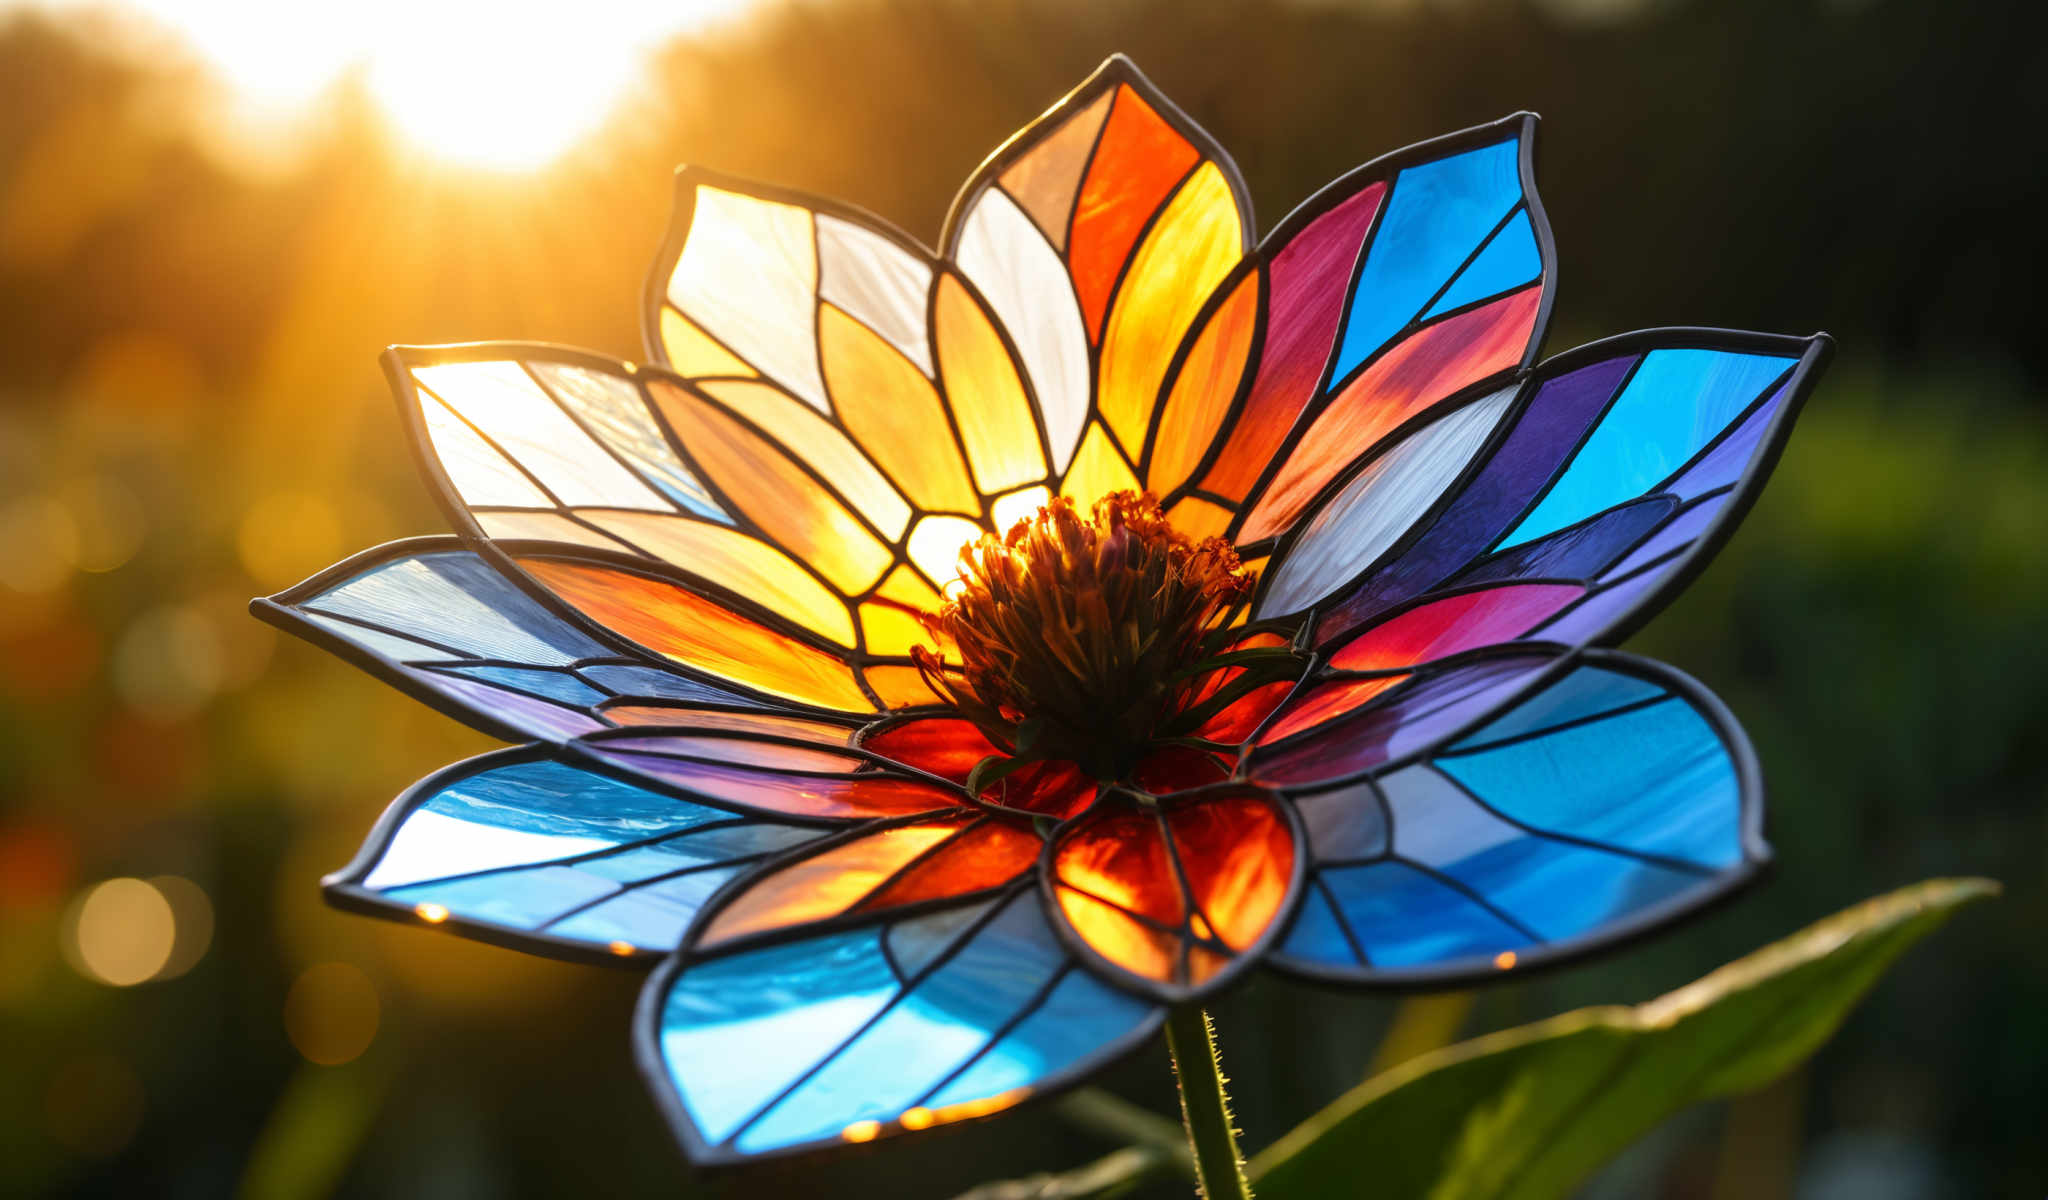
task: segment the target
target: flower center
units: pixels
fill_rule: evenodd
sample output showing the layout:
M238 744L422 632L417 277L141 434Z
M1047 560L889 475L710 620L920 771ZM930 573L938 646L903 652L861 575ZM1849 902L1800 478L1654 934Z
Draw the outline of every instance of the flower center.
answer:
M1232 606L1249 594L1254 580L1227 541L1212 537L1196 541L1168 525L1154 496L1124 491L1100 499L1086 518L1065 498L1057 498L1001 537L986 534L960 551L960 575L941 608L920 618L927 629L959 650L959 675L942 675L940 655L921 647L913 655L927 679L995 744L1016 759L1067 759L1104 783L1124 779L1146 752L1191 733L1203 716L1196 707L1207 664L1233 632L1219 627Z

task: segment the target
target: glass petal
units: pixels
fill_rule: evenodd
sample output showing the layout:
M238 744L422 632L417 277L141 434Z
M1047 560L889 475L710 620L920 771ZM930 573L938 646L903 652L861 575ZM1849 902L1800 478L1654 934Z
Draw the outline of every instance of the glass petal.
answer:
M1221 307L1208 318L1173 377L1149 450L1146 486L1158 495L1166 495L1190 477L1219 430L1237 392L1246 365L1258 319L1260 279L1248 272L1229 292ZM1208 505L1228 518L1227 511Z
M1311 899L1274 961L1286 969L1338 980L1448 983L1578 954L1696 908L1750 878L1769 853L1759 838L1761 794L1748 745L1721 707L1688 679L1658 664L1595 650L1562 666L1504 708L1361 780L1293 792L1312 835Z
M592 622L659 655L756 690L803 703L845 711L868 711L874 707L843 660L668 582L607 565L556 558L523 557L515 560L529 575Z
M935 386L922 371L872 331L829 304L819 311L819 339L827 380L841 424L910 499L923 508L978 514L980 508Z
M815 852L769 866L724 904L697 937L699 950L858 912L879 913L909 903L958 897L1010 884L1036 863L1041 843L1037 835L1006 818L963 813L953 816L880 826L815 848Z
M1262 620L1298 611L1324 599L1379 560L1454 485L1507 412L1516 390L1510 387L1454 409L1397 442L1361 470L1305 524L1266 574L1267 584L1254 609Z
M669 1111L693 1160L708 1164L887 1135L999 1111L1035 1092L1055 1090L1104 1064L1156 1030L1162 1011L1099 982L1070 963L1031 889L1007 896L704 958L688 954L651 978L639 1033L641 1053L669 1089Z
M933 270L923 254L914 254L877 231L827 213L816 217L821 270L820 297L878 333L927 375L934 373L926 317Z
M666 300L688 319L768 377L822 411L830 411L813 338L819 272L812 214L805 208L702 183L685 174L681 181L680 246L666 285Z
M1104 423L1133 459L1142 454L1153 410L1172 359L1209 294L1243 255L1245 237L1229 183L1214 162L1201 164L1165 207L1126 265L1102 339L1097 401Z
M450 929L553 954L628 957L669 953L708 896L751 864L824 837L824 832L747 818L550 758L531 747L468 759L425 780L400 797L354 864L325 882L328 893L400 918L447 922Z
M738 420L725 408L681 386L657 379L650 384L650 394L715 487L737 504L773 540L801 562L808 563L844 594L855 595L872 585L890 565L890 550L835 496L773 441Z
M1051 865L1058 911L1075 937L1113 974L1166 998L1182 997L1219 985L1280 927L1297 873L1294 828L1273 797L1254 788L1191 799L1156 811L1131 808L1099 809L1059 833Z
M1397 555L1377 568L1317 620L1317 642L1327 646L1422 594L1473 583L1536 580L1582 583L1591 593L1535 636L1573 644L1616 640L1649 615L1672 581L1693 568L1732 528L1726 516L1748 507L1788 435L1793 417L1830 353L1829 340L1690 330L1652 330L1594 344L1543 364L1525 384L1499 440L1460 488Z
M1515 367L1534 343L1543 295L1542 288L1531 288L1424 327L1386 351L1339 391L1311 421L1270 482L1261 491L1237 538L1243 545L1286 531L1307 511L1324 487L1408 420L1473 385Z
M954 418L980 491L991 494L1044 479L1047 469L1029 400L1010 354L986 313L957 278L949 274L940 279L933 317L942 376Z
M513 740L563 741L610 725L609 707L641 701L677 700L737 707L760 706L762 699L679 665L600 640L542 605L456 539L422 539L373 550L253 607L259 616L340 653L416 696L488 733Z

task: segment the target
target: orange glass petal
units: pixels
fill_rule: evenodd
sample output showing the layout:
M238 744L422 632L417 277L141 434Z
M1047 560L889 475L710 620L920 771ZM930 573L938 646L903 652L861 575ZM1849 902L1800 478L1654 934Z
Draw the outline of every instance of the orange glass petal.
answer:
M1172 384L1160 421L1147 474L1147 487L1163 496L1191 476L1222 424L1241 381L1257 319L1259 281L1256 273L1248 273L1233 289L1202 330Z
M1168 810L1166 819L1195 904L1216 938L1235 951L1243 952L1262 936L1282 910L1292 876L1296 852L1292 832L1270 798L1250 793L1188 803Z
M878 579L890 564L890 551L844 506L782 450L744 425L720 406L663 380L649 383L649 392L686 448L712 482L787 552L814 567L829 582L847 594L858 594Z
M776 868L756 880L715 915L701 936L700 944L707 947L752 934L803 924L838 915L859 905L914 860L958 834L974 818L963 816L882 829Z
M1045 136L1038 145L1001 173L1000 183L1039 227L1057 251L1066 249L1069 222L1084 171L1113 96L1106 91Z
M782 551L738 530L693 519L649 513L588 510L584 518L655 557L762 606L844 646L854 645L852 621L844 601Z
M862 738L861 744L866 750L963 785L976 763L998 751L972 722L952 717L933 717L901 721Z
M1260 744L1268 744L1309 729L1350 712L1408 677L1405 673L1369 679L1340 680L1316 685L1291 704L1286 714L1273 724L1259 739Z
M771 384L742 381L712 381L701 384L699 389L770 435L813 469L888 539L900 539L912 515L908 504L858 446L814 408Z
M1118 274L1146 224L1200 157L1198 151L1127 85L1119 85L1073 215L1069 264L1091 342L1097 340Z
M1037 863L1043 843L1027 826L1001 817L989 817L952 838L858 905L863 912L968 894L1012 882Z
M714 675L769 693L823 707L848 711L871 711L874 705L859 688L848 665L832 655L767 627L675 585L612 567L539 558L519 558L519 565L541 584L596 623L655 652Z

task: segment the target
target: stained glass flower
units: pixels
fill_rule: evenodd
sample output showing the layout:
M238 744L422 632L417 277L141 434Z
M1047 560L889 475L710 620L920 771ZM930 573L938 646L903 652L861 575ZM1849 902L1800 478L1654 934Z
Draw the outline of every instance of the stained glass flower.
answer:
M1256 242L1244 187L1224 151L1118 58L989 158L960 192L936 252L859 210L689 168L644 300L649 366L531 343L393 349L386 361L419 462L458 534L380 546L255 607L460 720L523 745L446 768L403 795L327 891L334 903L564 957L656 963L637 1022L640 1061L693 1159L738 1160L979 1116L1079 1080L1254 964L1349 986L1459 984L1572 957L1667 921L1739 886L1764 862L1759 774L1741 731L1718 701L1673 669L1609 649L1699 571L1759 490L1829 342L1695 328L1640 331L1536 361L1551 302L1552 243L1532 182L1533 116L1520 115L1401 150L1334 181Z

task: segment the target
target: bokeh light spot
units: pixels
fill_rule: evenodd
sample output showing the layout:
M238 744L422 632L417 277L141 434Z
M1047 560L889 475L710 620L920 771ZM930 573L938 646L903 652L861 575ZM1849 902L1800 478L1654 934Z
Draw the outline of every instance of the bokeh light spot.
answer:
M63 943L67 958L84 976L114 986L131 986L156 976L171 958L176 936L175 916L170 902L152 884L140 879L122 877L106 880L90 889L78 900L64 922Z
M293 1046L311 1063L329 1066L345 1064L359 1057L374 1040L380 1021L380 1002L374 985L365 973L349 963L331 962L313 965L302 972L288 993L284 1010L284 1026Z
M175 933L171 953L155 978L170 979L183 975L197 965L210 946L214 930L213 906L205 891L192 881L176 875L150 877L147 882L161 894L173 912Z

